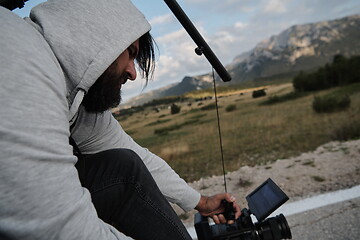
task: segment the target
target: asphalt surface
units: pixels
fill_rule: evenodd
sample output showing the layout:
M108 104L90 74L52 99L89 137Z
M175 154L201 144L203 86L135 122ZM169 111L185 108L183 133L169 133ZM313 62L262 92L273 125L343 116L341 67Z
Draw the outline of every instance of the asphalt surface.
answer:
M286 217L288 221L292 234L292 239L299 240L333 240L360 240L360 198L356 198L351 200L338 203L300 213Z
M289 203L282 206L269 217L277 216L280 212L284 214L290 227L292 235L292 239L297 240L360 240L360 186L357 186L350 189L342 190L336 192L323 194L298 201ZM188 230L192 237L196 240L196 234L193 228Z

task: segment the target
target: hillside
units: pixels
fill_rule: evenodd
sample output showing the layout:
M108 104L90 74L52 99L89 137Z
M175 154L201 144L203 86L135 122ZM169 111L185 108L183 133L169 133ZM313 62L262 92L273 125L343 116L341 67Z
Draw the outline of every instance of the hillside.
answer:
M359 83L303 94L295 98L281 98L293 92L293 87L291 83L265 85L267 96L257 98L253 98L251 93L252 89L224 92L219 98L219 112L221 120L221 130L223 142L224 158L226 159L228 171L233 171L244 165L254 166L293 156L308 151L312 151L322 144L335 140L357 139L360 135L359 113L360 87ZM182 108L179 114L171 114L168 104L146 107L140 111L116 115L125 131L138 143L164 159L184 178L189 181L196 180L200 177L218 175L220 167L218 130L216 123L216 112L213 107L215 102L210 99L204 99L200 101L196 99L189 99L176 104ZM347 109L330 113L319 114L312 109L315 97L325 96L349 96L351 102ZM270 104L264 104L276 96L283 100Z
M229 84L237 84L241 82L259 79L276 78L280 76L284 77L292 77L301 70L305 71L315 69L333 60L334 55L339 54L346 56L360 55L360 15L355 15L340 19L302 25L296 25L289 28L279 34L266 39L259 43L251 50L236 56L232 62L226 66L233 79ZM180 83L171 85L164 88L140 95L128 101L133 105L140 105L155 99L168 96L180 96L187 92L211 87L211 73L197 76L186 76ZM222 85L222 81L217 81L217 84Z

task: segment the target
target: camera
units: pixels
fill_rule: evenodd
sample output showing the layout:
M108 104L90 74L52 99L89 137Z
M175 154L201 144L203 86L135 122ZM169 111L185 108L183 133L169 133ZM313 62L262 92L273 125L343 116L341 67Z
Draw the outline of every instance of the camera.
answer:
M246 197L249 209L245 208L241 210L241 216L235 220L233 224L222 224L210 225L207 217L203 217L198 212L195 216L195 228L198 240L270 240L291 239L292 237L289 225L283 214L278 215L274 217L267 218L270 214L283 204L289 199L287 195L269 178ZM253 222L251 215L254 215L258 222Z

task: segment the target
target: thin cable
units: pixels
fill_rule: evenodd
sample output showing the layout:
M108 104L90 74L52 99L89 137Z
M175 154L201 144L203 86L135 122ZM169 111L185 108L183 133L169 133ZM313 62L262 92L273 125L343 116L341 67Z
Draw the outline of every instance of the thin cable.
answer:
M225 168L224 157L223 150L222 137L221 132L220 119L218 103L217 93L216 88L215 77L214 68L212 68L212 72L213 82L214 87L215 101L217 117L218 126L219 138L220 143L221 159L222 163L223 173L224 182L225 192L227 192L227 187L225 174Z

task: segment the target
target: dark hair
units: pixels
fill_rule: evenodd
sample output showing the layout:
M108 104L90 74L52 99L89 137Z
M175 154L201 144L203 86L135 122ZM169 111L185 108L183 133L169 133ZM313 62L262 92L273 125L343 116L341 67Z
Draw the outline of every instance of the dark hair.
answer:
M146 85L150 77L151 78L152 78L155 68L155 47L157 47L155 42L153 38L149 32L148 32L139 38L139 51L137 56L136 59L140 72L141 76L146 79Z

